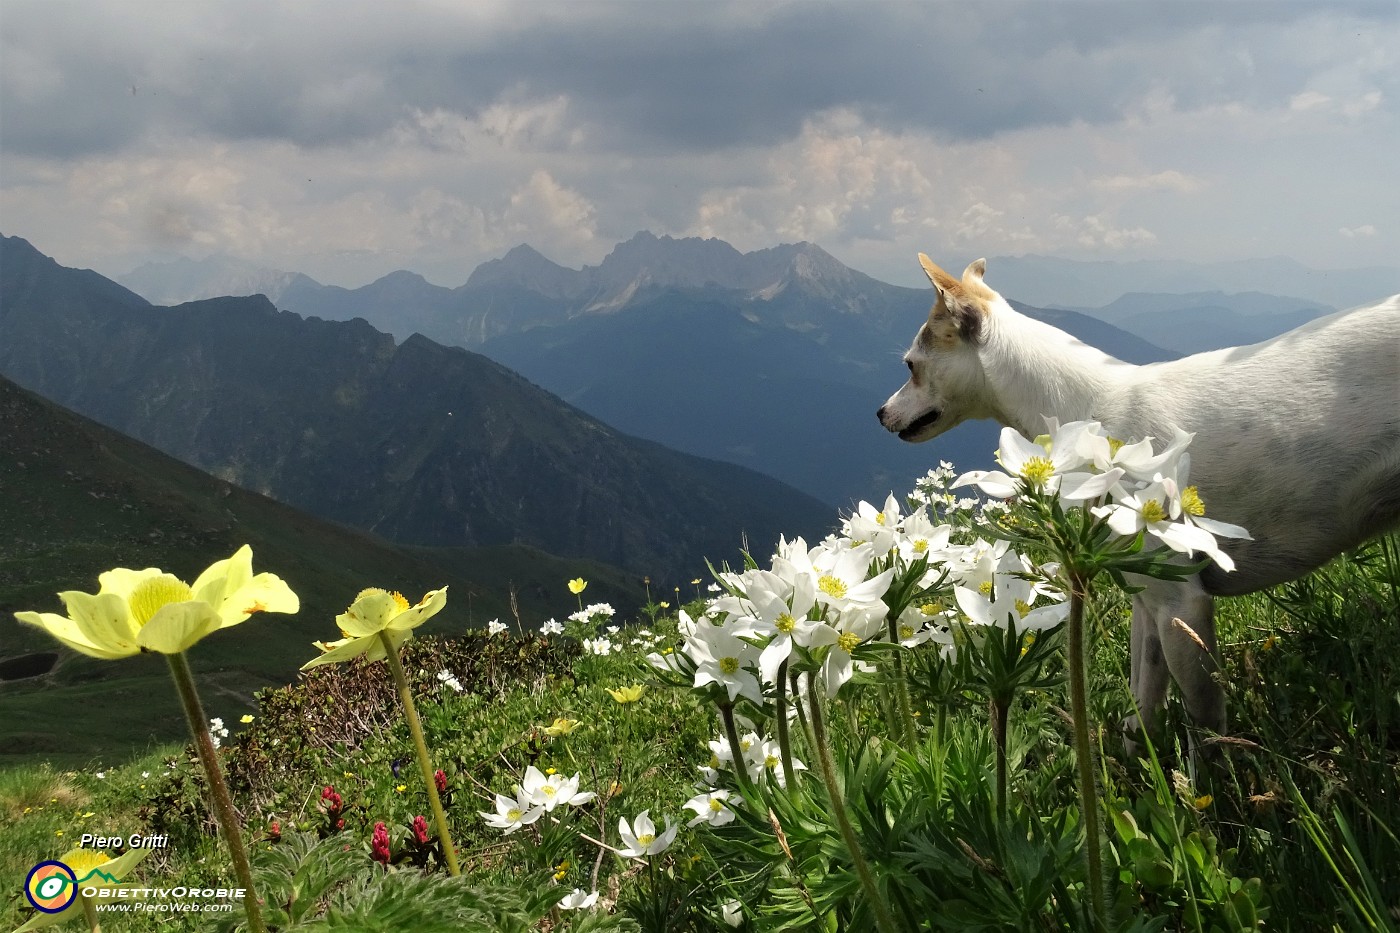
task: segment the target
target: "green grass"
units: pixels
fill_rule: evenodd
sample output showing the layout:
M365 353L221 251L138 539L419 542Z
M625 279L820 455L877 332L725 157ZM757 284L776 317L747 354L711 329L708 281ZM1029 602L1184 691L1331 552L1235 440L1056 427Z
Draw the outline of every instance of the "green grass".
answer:
M1220 604L1218 623L1230 688L1233 742L1218 745L1218 758L1181 788L1183 719L1173 706L1159 768L1126 761L1112 732L1104 732L1104 785L1117 818L1112 858L1121 861L1112 912L1120 929L1228 929L1261 908L1269 930L1395 930L1400 886L1400 615L1397 611L1396 540L1391 538L1350 554L1299 584ZM809 779L795 803L774 802L793 861L762 821L745 831L770 835L768 848L754 849L738 833L684 830L653 872L599 851L577 832L618 844L616 821L645 809L680 820L718 725L687 692L653 685L637 704L619 705L605 690L649 676L636 649L602 658L580 653L572 641L470 633L451 639L415 639L406 658L434 759L449 775L448 810L469 883L451 904L482 897L498 917L535 917L525 902L591 886L595 863L608 924L629 919L645 930L718 930L717 904L735 895L765 906L770 925L784 915L805 930L802 876L818 898L833 882L818 870L834 856L818 789ZM986 915L1043 917L1028 928L1082 928L1073 833L1074 797L1062 692L1053 688L1022 698L1012 714L1012 830L991 822L991 745L983 705L967 693L956 694L942 747L928 741L892 759L888 743L866 741L881 732L878 690L868 686L836 721L847 787L875 864L899 890L922 890L933 929L975 929ZM250 726L224 713L236 735L225 744L225 762L269 891L279 891L293 869L325 886L321 902L350 912L404 910L400 886L419 876L409 861L387 880L367 856L373 823L387 823L395 852L410 856L409 823L428 809L413 768L410 744L382 667L325 669L299 687L267 690ZM95 763L67 772L33 762L0 768L0 809L11 829L0 836L0 872L18 882L34 861L59 855L76 832L170 832L173 849L139 869L145 881L231 877L205 823L197 769L179 746L152 747L139 728L118 737L142 757L95 775ZM541 823L509 838L485 827L479 815L531 765L580 775L599 800L565 816L565 828ZM1125 604L1113 597L1100 603L1092 674L1096 720L1107 727L1127 711ZM329 783L346 799L344 835L308 849L327 828L317 800ZM29 915L12 894L0 911L0 929ZM551 737L542 730L560 716L581 722L570 736ZM45 714L37 693L24 713L57 728L59 713ZM438 670L452 671L468 690L458 695L437 681ZM150 929L114 916L103 931ZM159 693L159 671L141 675L145 693ZM205 703L221 693L219 681L204 674ZM287 838L273 846L265 831L274 818ZM421 906L444 894L411 889ZM920 720L929 723L937 707L922 704ZM184 917L163 928L196 929Z

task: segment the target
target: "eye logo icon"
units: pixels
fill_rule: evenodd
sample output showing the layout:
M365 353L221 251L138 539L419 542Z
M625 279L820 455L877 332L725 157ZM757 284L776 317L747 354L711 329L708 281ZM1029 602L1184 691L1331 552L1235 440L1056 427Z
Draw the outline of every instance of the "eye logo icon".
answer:
M78 883L75 873L65 863L58 861L46 861L38 864L32 869L26 879L25 894L31 905L39 911L47 913L59 913L72 904L78 893Z

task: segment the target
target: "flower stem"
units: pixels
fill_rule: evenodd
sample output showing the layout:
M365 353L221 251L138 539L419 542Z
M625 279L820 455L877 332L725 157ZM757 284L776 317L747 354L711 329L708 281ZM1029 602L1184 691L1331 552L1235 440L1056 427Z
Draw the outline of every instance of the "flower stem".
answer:
M211 807L229 850L236 878L244 891L243 905L251 933L266 933L249 863L238 820L208 728L208 721L197 692L191 668L183 652L165 655L182 704L190 731L209 786Z
M893 653L892 662L893 677L900 724L905 748L913 750L917 736L908 686L904 670L904 659L900 650ZM900 645L898 619L892 612L887 620L891 642L896 646Z
M100 933L101 929L100 921L98 919L95 906L90 899L80 893L76 896L81 904L85 920L89 929L89 933Z
M990 700L989 717L991 721L996 749L996 772L995 776L996 792L996 813L998 824L1005 827L1007 808L1007 754L1006 750L1009 709L1010 704L998 697L994 697Z
M875 917L877 929L884 933L898 933L899 929L880 894L873 875L860 847L859 840L846 808L843 794L839 784L826 730L819 689L814 686L808 692L811 724L819 766L831 803L832 811L861 885Z
M1099 825L1098 800L1095 776L1094 746L1090 739L1084 647L1084 609L1089 587L1087 580L1073 573L1070 577L1071 590L1068 626L1068 662L1078 786L1088 865L1087 884L1095 922L1098 929L1106 929L1106 910L1102 866L1102 842Z
M788 716L787 687L788 660L784 659L779 665L775 679L777 688L775 718L775 729L780 751L781 764L783 771L785 786L791 794L795 788L795 773L792 762Z
M745 789L751 791L755 789L749 777L746 760L743 752L740 738L738 734L732 703L719 703L719 707L731 753L733 767L738 783Z
M451 839L447 821L436 787L433 770L421 725L413 702L411 690L396 649L386 632L380 631L379 636L385 649L387 662L398 691L415 749L416 756L432 810L444 856L450 876L458 876L460 872L456 852Z

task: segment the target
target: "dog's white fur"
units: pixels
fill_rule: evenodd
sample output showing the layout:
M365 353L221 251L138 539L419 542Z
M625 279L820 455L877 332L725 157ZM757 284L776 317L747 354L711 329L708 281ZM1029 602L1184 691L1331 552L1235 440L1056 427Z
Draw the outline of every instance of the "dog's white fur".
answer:
M1142 366L1122 362L1047 324L1020 314L983 282L985 260L976 261L956 280L920 253L919 259L937 292L935 304L905 359L911 378L878 412L882 424L908 442L927 441L967 419L990 418L1032 437L1045 431L1045 418L1099 420L1113 437L1171 439L1173 425L1192 433L1191 480L1208 506L1208 516L1246 527L1253 540L1220 540L1237 565L1231 574L1212 567L1183 583L1150 582L1132 601L1131 686L1147 729L1166 698L1168 671L1195 722L1218 733L1226 729L1224 692L1218 681L1212 597L1244 594L1297 578L1339 553L1400 522L1400 296L1322 318L1263 343Z

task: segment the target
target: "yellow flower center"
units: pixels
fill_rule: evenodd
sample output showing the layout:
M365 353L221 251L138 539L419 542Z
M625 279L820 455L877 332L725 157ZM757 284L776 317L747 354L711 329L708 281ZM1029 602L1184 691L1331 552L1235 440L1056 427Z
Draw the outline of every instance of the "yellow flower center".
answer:
M557 790L553 785L546 784L541 788L546 797L552 798L557 794Z
M901 625L899 628L899 637L903 640L913 637L914 633L914 629L908 625Z
M1181 503L1183 511L1194 516L1204 516L1206 511L1204 502L1199 495L1197 486L1188 486L1181 492Z
M912 548L915 553L921 554L927 551L929 544L927 540L921 538L913 540Z
M1051 461L1044 457L1034 456L1026 461L1021 470L1021 476L1034 486L1041 486L1054 474L1054 467Z
M887 520L884 513L877 513L875 520L878 525L884 526Z
M106 863L111 861L110 857L95 850L80 848L66 853L60 860L71 869L79 881L83 881L88 873Z
M979 584L978 590L982 595L990 599L993 594L993 582L989 580Z
M146 625L160 608L170 604L190 601L194 598L190 587L170 574L161 575L144 580L137 585L128 598L128 604L138 627Z
M377 587L363 589L356 597L355 603L368 596L375 595L389 595L395 604L397 612L401 613L408 610L410 607L408 600L400 593L396 591L391 592Z
M723 808L723 803L718 799L712 797L709 801L709 808L711 812L719 813ZM768 760L775 761L772 756L768 756ZM769 767L773 766L771 763Z
M1029 603L1019 599L1015 601L1015 607L1018 615L1023 616L1031 611L1031 607Z
M727 675L732 675L738 672L740 666L738 660L732 657L725 657L720 660L719 665L721 672Z
M507 821L514 822L519 821L523 815L523 811L516 807L512 807L507 811L506 816Z
M1121 449L1125 445L1124 441L1112 437L1108 437L1107 440L1110 456L1115 456Z
M931 617L943 611L943 605L937 601L930 601L920 606L920 611L923 615Z
M847 586L844 582L832 575L827 574L820 577L818 581L818 588L823 592L837 599L844 598L848 590Z
M752 744L752 740L748 739L741 739L740 745L741 751L746 752L748 751Z
M1153 523L1162 521L1166 519L1167 515L1161 503L1155 499L1151 499L1144 504L1141 510L1141 514L1144 521L1148 523Z
M838 636L837 642L837 646L847 653L851 653L860 642L860 638L855 633L847 632Z
M775 769L779 763L779 758L775 755L770 754L765 757L765 767L769 769ZM718 811L719 807L718 802L712 800L711 805L713 810Z
M637 840L640 847L645 848L651 845L655 838L655 835L650 833L645 833L638 836Z
M796 620L788 613L783 613L776 619L775 626L778 632L785 634L790 634L796 628Z

